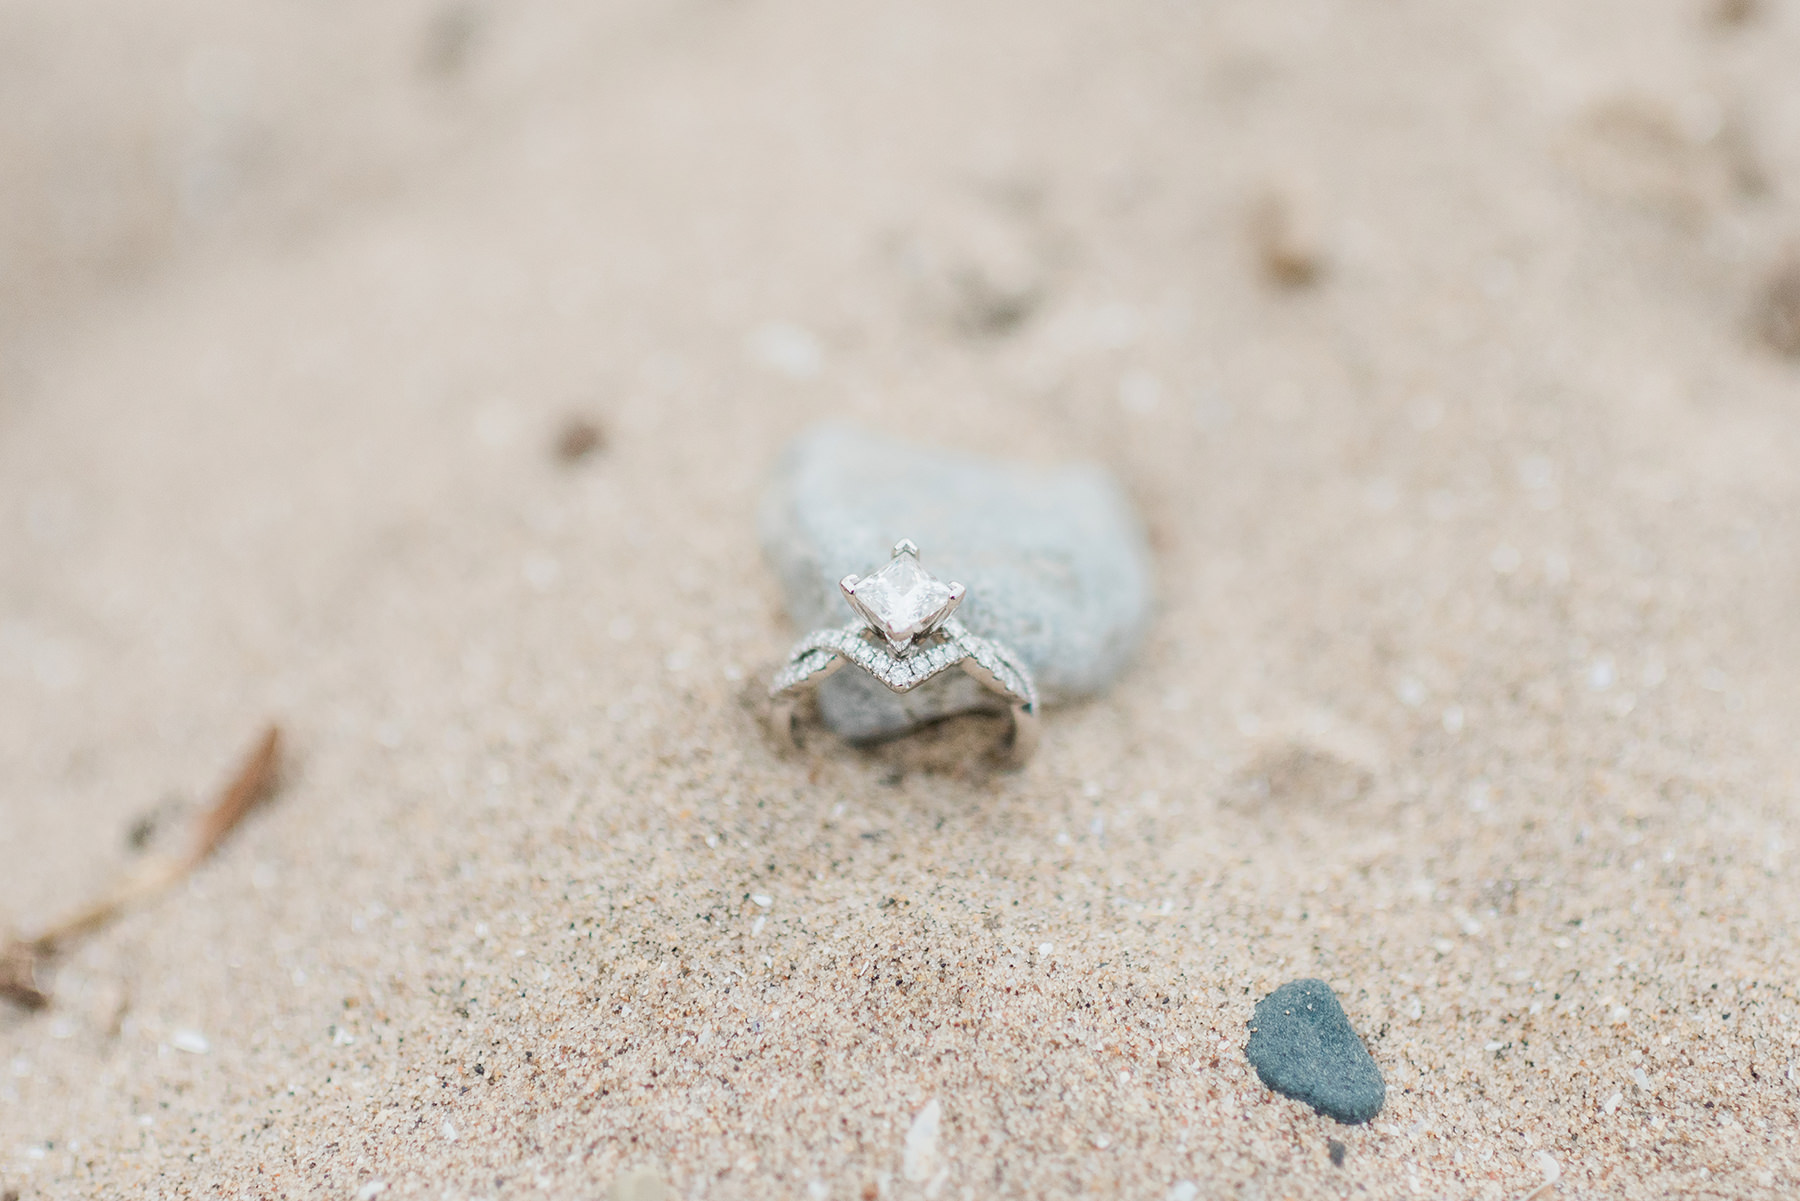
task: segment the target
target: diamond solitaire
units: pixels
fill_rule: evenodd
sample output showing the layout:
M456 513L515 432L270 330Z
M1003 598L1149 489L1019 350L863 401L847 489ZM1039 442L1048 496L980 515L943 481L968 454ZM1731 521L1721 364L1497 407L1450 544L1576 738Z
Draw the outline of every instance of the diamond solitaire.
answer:
M953 614L965 595L963 584L941 582L920 567L918 546L905 539L895 545L889 563L867 577L845 576L839 585L859 620L843 627L815 630L796 644L770 684L771 721L781 740L797 747L796 710L800 697L845 665L854 665L896 693L905 693L952 668L959 668L999 698L1011 714L1012 727L1004 746L1004 757L1017 766L1029 758L1037 742L1037 692L1028 668L1016 653L999 643L970 633Z
M908 654L914 641L938 628L956 609L966 592L960 583L944 584L921 567L918 547L908 539L895 544L889 564L863 579L849 574L839 584L852 608L871 628L882 635L896 655Z

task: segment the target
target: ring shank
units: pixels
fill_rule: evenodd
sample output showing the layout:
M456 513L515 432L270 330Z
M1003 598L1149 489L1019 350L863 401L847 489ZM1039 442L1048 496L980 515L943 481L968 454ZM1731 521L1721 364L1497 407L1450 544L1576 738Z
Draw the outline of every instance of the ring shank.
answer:
M1009 700L1009 709L1012 720L1011 732L1007 740L1005 758L1009 763L1021 765L1035 753L1040 735L1035 696L1020 698L996 676L974 658L962 660L961 666L965 672L991 691Z
M953 619L945 623L935 641L903 658L881 647L860 624L816 632L796 644L787 665L770 686L770 725L783 745L800 746L797 713L800 698L852 660L897 693L907 691L957 665L989 691L1007 702L1012 727L1004 743L1003 760L1015 767L1029 760L1039 742L1036 688L1026 667L1010 649L973 634Z

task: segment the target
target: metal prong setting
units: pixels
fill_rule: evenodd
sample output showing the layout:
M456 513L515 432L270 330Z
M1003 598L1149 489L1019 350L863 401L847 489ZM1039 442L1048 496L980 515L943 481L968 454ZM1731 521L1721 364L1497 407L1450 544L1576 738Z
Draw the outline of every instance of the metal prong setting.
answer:
M920 553L918 544L904 537L893 545L889 565L866 577L847 575L840 580L839 585L847 603L869 628L882 635L896 654L906 654L922 639L936 631L956 610L967 590L959 583L945 584L932 578L919 564ZM888 577L904 567L909 567L914 575L908 579L919 578L940 592L942 599L935 610L925 613L914 612L903 621L892 620L892 614L884 616L881 602L858 594L858 590ZM906 563L897 566L904 556ZM892 598L883 591L890 604ZM902 635L901 629L911 631Z
M854 588L860 580L854 573L846 576L840 581L840 588L851 609L871 628L878 628L879 622L854 593Z
M941 608L930 618L920 636L922 636L938 629L957 609L966 592L964 586L959 583L953 582L949 585L950 595Z

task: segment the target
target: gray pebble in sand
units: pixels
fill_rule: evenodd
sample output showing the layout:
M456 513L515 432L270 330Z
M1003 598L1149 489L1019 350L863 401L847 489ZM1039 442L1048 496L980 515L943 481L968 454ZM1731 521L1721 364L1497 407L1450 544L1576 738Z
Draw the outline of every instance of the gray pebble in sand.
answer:
M1052 704L1098 694L1119 674L1140 642L1149 619L1152 587L1148 550L1140 522L1116 479L1098 465L1034 466L921 447L843 425L824 425L801 434L788 448L763 498L759 524L764 551L780 579L789 613L799 633L854 620L837 583L846 574L864 574L885 564L894 543L905 537L920 546L922 566L939 579L964 583L969 593L956 614L970 630L1013 647L1033 671L1043 702ZM825 680L818 693L825 724L850 740L871 741L897 736L939 717L994 707L993 696L962 672L947 673L907 693L897 695L860 671L846 669Z
M1252 1034L1245 1052L1265 1086L1310 1105L1317 1111L1345 1124L1365 1123L1378 1113L1385 1099L1385 1085L1377 1065L1350 1024L1330 986L1319 979L1304 979L1286 983L1257 1004L1250 1026Z

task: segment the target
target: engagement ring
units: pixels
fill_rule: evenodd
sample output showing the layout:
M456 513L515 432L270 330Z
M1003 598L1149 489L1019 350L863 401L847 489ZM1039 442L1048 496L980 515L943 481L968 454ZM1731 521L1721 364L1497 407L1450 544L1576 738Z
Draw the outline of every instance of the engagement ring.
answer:
M796 745L795 710L801 694L850 662L896 692L907 692L948 669L958 666L1008 704L1013 720L1006 751L1012 763L1023 764L1035 748L1037 737L1037 692L1028 669L1014 652L994 641L972 634L952 615L965 596L964 585L939 581L920 566L918 546L905 539L895 545L889 563L870 576L846 576L839 584L858 620L841 627L815 631L798 642L771 684L772 720L778 736Z

